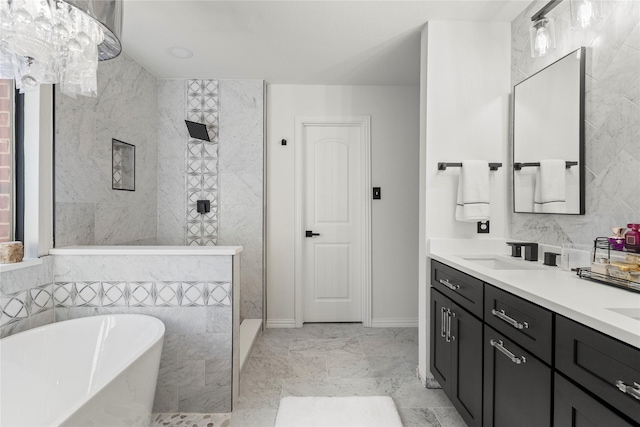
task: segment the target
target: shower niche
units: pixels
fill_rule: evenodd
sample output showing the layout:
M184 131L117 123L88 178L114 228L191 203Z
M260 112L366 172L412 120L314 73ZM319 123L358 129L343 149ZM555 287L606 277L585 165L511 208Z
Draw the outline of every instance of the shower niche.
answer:
M135 191L135 146L112 138L112 189L117 190Z

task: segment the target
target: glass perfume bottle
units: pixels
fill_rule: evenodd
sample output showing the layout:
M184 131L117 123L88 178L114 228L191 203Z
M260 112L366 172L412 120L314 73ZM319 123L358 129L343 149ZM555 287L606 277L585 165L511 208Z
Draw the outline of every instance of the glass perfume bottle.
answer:
M627 228L625 227L612 227L613 236L608 237L608 241L611 248L615 250L622 251L625 244L625 240L624 233Z
M640 224L631 223L626 225L629 229L625 234L625 241L624 245L627 250L633 252L640 253Z

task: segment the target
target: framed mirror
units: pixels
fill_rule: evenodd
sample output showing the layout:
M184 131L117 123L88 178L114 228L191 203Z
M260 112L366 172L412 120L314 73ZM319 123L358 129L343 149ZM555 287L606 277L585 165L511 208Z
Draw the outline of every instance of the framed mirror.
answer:
M583 215L585 211L584 138L585 58L586 51L584 47L574 51L518 84L514 86L513 187L514 213L542 213Z

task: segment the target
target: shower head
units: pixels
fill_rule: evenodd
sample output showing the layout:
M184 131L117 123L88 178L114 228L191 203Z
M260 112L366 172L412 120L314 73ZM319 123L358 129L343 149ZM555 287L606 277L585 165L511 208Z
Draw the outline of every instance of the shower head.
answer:
M210 139L207 130L206 125L199 123L191 121L185 120L189 133L192 138L198 139L206 141L210 141Z

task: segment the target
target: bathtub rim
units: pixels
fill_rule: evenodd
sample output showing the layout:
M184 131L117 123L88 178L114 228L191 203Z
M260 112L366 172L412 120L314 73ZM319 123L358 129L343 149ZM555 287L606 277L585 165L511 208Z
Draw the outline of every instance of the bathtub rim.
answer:
M131 354L127 364L116 366L117 370L111 378L98 387L89 395L86 394L74 404L70 406L59 416L53 420L51 425L56 426L61 424L75 413L92 398L107 387L123 373L126 369L160 342L161 345L160 352L162 352L163 341L166 332L166 328L163 321L153 316L141 314L130 314L124 313L122 314L107 314L81 317L48 324L17 333L7 337L0 339L0 346L15 337L20 336L24 337L24 334L34 333L43 329L54 328L59 324L63 327L69 327L68 322L81 322L90 319L101 319L111 317L147 318L146 320L161 326L159 336L152 340L149 345Z

